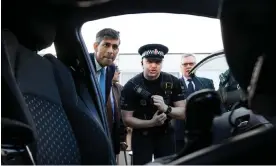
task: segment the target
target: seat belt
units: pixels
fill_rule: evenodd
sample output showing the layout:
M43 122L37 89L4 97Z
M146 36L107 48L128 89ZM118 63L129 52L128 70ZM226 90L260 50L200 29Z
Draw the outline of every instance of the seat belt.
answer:
M5 44L5 42L2 38L1 45L2 75L1 74L2 82L2 88L5 94L8 94L7 100L13 101L13 104L7 103L6 102L2 104L1 117L1 127L2 131L1 144L1 163L7 165L15 165L13 164L22 165L35 165L35 158L32 157L36 155L36 143L37 137L34 126L35 126L32 120L31 115L28 114L28 109L26 105L25 101L18 87L12 72L10 62L8 58L8 53Z

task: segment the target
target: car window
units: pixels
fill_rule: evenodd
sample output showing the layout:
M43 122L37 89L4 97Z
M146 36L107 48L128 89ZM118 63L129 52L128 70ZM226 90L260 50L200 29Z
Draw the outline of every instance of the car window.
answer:
M219 86L219 75L224 72L229 68L227 63L225 55L223 54L224 55L217 56L209 59L205 61L202 65L197 68L196 73L197 76L202 77L208 78L213 80L214 85L217 90ZM201 63L200 61L199 63Z
M89 54L94 52L93 44L94 44L97 32L105 28L111 28L120 32L121 43L119 47L119 53L115 62L120 69L121 73L119 80L120 84L124 85L126 82L138 73L142 72L141 57L138 53L139 47L145 44L154 43L159 43L165 45L169 48L169 52L165 57L163 63L162 71L172 74L179 78L182 74L180 69L181 63L181 57L183 53L193 53L199 61L206 57L215 51L223 48L221 37L220 23L218 19L196 16L181 14L157 13L144 13L140 14L132 14L109 17L87 22L81 27L81 34ZM205 77L212 77L213 73L209 70L205 72Z

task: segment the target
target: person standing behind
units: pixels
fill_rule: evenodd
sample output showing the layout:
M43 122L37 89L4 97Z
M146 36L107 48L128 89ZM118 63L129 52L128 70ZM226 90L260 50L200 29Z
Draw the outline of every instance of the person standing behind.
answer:
M118 83L119 81L120 72L118 66L116 66L111 88L109 97L107 103L107 113L109 125L109 129L111 134L112 141L114 153L116 154L117 162L118 165L119 161L119 157L118 157L121 148L120 143L126 142L126 130L123 123L121 118L120 101L121 92L123 88L123 86Z
M94 44L94 50L95 52L90 54L97 76L100 86L104 102L104 103L108 103L107 102L112 84L112 80L114 75L115 70L115 66L113 63L117 56L119 51L120 39L120 37L119 32L113 29L109 28L105 28L100 31L96 34L96 40Z
M194 55L186 53L181 58L181 68L182 76L180 79L184 87L185 91L185 98L186 98L191 94L199 90L208 88L209 89L215 89L214 86L213 82L211 79L200 77L198 77L194 75L190 76L189 73L191 70L196 64L196 59ZM176 148L176 152L177 152L181 151L184 147L185 144L184 139L184 134L185 120L175 120L174 126L175 130Z
M107 28L100 30L96 35L96 40L94 43L94 53L91 53L90 55L94 68L96 72L98 81L100 86L101 94L105 107L107 107L107 103L111 90L112 85L112 81L115 71L115 67L114 63L113 63L117 56L119 52L120 38L120 33L117 31L113 29L109 28ZM113 142L112 131L109 127L113 125L113 117L109 117L113 115L112 111L110 114L111 109L106 109L106 113L103 113L102 117L105 118L107 117L107 127L104 123L104 126L109 134L110 138L110 142L112 143ZM93 112L94 116L100 117L99 116L97 112ZM114 149L114 144L113 146L113 151Z

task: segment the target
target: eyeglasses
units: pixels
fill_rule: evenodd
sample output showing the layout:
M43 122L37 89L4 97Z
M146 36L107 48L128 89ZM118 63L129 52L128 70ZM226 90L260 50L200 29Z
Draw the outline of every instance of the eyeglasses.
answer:
M182 64L185 68L186 67L189 65L190 66L194 66L196 64L192 62L193 63L184 63Z

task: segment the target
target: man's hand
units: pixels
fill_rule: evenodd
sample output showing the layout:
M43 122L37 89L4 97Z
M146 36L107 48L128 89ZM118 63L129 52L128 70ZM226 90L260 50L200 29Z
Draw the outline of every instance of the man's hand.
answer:
M168 107L164 102L164 100L162 96L157 95L153 95L152 98L155 106L157 106L158 110L162 112L165 112L166 111Z
M163 125L166 119L167 119L167 115L164 113L160 113L162 114L158 115L158 111L156 111L156 112L151 120L154 126L159 126Z

